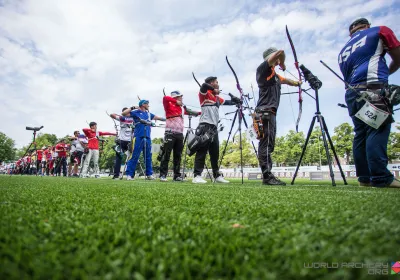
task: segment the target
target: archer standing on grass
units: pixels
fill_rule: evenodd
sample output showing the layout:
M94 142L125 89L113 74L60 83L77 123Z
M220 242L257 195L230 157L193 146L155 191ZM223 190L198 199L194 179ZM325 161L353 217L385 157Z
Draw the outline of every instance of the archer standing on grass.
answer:
M81 161L84 151L85 147L85 143L84 142L86 139L85 135L81 135L79 131L74 131L74 136L68 138L71 140L70 160L68 174L69 172L69 176L78 177L78 167L81 163ZM72 169L73 167L73 174L71 174Z
M118 137L118 144L121 149L121 152L116 151L115 163L114 168L114 174L112 179L119 179L121 166L123 155L120 155L127 151L132 152L130 146L131 148L132 134L132 127L134 122L132 117L128 117L120 116L116 114L110 114L110 117L120 122L120 131ZM130 110L138 109L137 107L133 106ZM122 110L122 112L129 108L125 107Z
M222 173L219 172L218 159L219 161L219 143L218 130L217 128L219 120L219 105L235 105L240 104L241 100L237 97L233 96L230 100L224 100L219 95L220 92L217 77L208 77L202 85L199 92L199 99L202 111L198 126L196 130L196 135L201 136L208 133L212 136L210 140L202 145L196 152L194 167L194 178L192 182L196 184L203 184L208 182L201 177L201 175L204 169L205 161L207 153L209 153L214 178L216 183L229 183L229 181L225 180Z
M346 88L345 98L348 108L349 114L353 121L355 134L353 142L353 152L358 180L361 186L386 187L400 187L400 182L394 178L392 174L387 168L388 161L387 148L391 126L393 107L384 95L388 92L388 81L389 75L394 73L400 68L400 44L392 30L385 26L370 27L369 20L362 18L353 22L349 27L350 40L345 45L338 57L339 66L346 82L355 89ZM390 114L382 124L374 123L375 128L370 126L372 118L365 118L367 112L365 108L366 100L357 101L362 92L366 92L368 102ZM384 57L387 52L393 60L388 68Z
M66 162L67 154L67 150L69 145L65 144L65 140L63 139L61 139L59 143L55 146L55 150L57 153L57 157L55 170L55 174L59 176L61 176L61 170L62 168L63 176L66 177L67 175L67 160Z
M89 123L90 128L84 128L83 131L85 135L88 139L88 148L89 150L84 162L84 164L82 172L81 177L88 177L88 174L87 176L89 165L91 160L93 160L94 168L94 173L96 178L99 178L99 169L98 165L99 155L99 136L105 136L109 135L116 136L116 133L105 132L97 131L97 123L93 122Z
M263 56L264 62L257 67L256 78L259 89L259 99L255 111L260 117L263 129L263 135L262 135L259 143L258 152L259 163L263 174L263 185L287 185L275 177L271 171L272 169L272 161L271 154L274 150L276 134L276 115L279 107L281 92L281 84L286 84L292 86L299 86L302 82L287 79L279 75L275 72L275 67L279 65L282 70L286 70L285 61L285 52L272 47L263 52Z
M174 181L182 181L183 179L180 172L180 165L184 143L183 129L184 131L184 120L182 112L183 111L185 115L197 116L202 113L190 111L186 107L182 110L182 94L178 91L173 91L170 96L163 96L163 104L166 116L166 121L164 141L164 150L162 154L160 168L160 181L165 182L167 181L168 166L172 150L173 152L173 169L174 173L173 178Z
M165 121L166 119L162 117L157 116L149 112L149 100L140 100L139 105L139 109L137 110L133 107L127 109L123 111L122 115L126 116L130 115L133 119L135 123L135 127L134 131L135 141L134 147L131 159L128 161L127 166L126 175L127 173L127 180L132 180L134 179L136 167L141 153L144 153L146 180L154 180L152 165L151 140L151 120L158 120Z

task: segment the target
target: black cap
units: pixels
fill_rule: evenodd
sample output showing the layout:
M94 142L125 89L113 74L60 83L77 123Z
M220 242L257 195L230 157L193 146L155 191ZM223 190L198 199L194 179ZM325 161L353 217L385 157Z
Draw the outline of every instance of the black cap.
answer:
M122 112L126 110L127 109L129 108L125 107L122 109Z
M351 23L351 25L349 27L349 32L356 26L361 24L365 24L370 25L369 21L365 18L361 18L357 19Z
M217 79L217 77L211 76L209 78L208 76L205 80L205 83L210 83L215 80Z
M95 125L97 125L97 123L95 122L90 122L89 125L89 127L91 127Z

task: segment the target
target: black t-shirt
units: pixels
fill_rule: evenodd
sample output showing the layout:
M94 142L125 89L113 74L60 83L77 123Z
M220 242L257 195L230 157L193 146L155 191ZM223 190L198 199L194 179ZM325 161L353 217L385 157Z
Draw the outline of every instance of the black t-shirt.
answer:
M269 66L267 61L262 62L257 69L256 76L257 83L259 88L259 99L256 107L269 108L273 108L277 111L280 101L281 88L281 84L279 76L275 72L273 67Z

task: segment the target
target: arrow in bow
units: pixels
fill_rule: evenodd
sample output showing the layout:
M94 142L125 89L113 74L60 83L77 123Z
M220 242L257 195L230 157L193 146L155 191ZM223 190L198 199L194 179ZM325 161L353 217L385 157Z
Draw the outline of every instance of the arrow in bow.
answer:
M298 72L298 78L300 82L302 82L302 78L301 73L299 69L299 63L297 57L296 51L292 40L287 26L286 24L286 31L287 37L291 46L292 51L294 56L295 63L294 64ZM303 100L302 97L302 93L301 84L299 84L298 88L299 100L298 98L299 106L299 112L298 117L296 123L296 132L298 132L298 126L301 118L302 112L302 104Z

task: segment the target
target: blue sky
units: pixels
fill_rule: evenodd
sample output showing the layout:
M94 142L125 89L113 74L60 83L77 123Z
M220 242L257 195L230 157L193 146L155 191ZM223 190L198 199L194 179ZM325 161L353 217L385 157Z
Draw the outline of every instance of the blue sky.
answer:
M197 86L191 76L193 70L200 81L211 75L217 76L224 93L238 94L233 76L225 61L227 54L245 92L251 92L250 84L256 86L255 70L262 61L262 52L271 45L285 50L287 57L286 65L291 73L296 73L293 63L293 57L285 32L285 24L289 27L296 49L299 61L306 66L324 82L320 92L321 110L332 133L335 126L350 121L346 111L335 105L344 102L344 85L318 62L322 59L338 72L337 55L348 39L348 25L357 17L367 17L374 25L387 25L400 39L399 1L251 1L247 0L193 1L142 1L116 0L58 1L50 0L0 1L0 116L3 120L0 130L15 139L18 147L25 145L30 141L31 133L25 130L25 126L44 126L43 132L54 133L60 137L87 126L86 121L96 121L101 131L114 131L113 124L104 111L119 113L123 107L137 104L137 95L150 100L151 112L163 116L162 99L162 88L168 91L179 90L184 93L184 102L198 107ZM297 96L282 96L278 117L278 136L295 129L294 119L298 113ZM303 113L299 129L306 132L316 109L313 100L304 95ZM390 77L390 83L400 84L400 71ZM164 132L160 129L153 129L153 137L160 137ZM230 123L226 122L222 138L226 136ZM233 109L225 107L221 109L221 116ZM289 87L283 86L282 91L293 91Z

